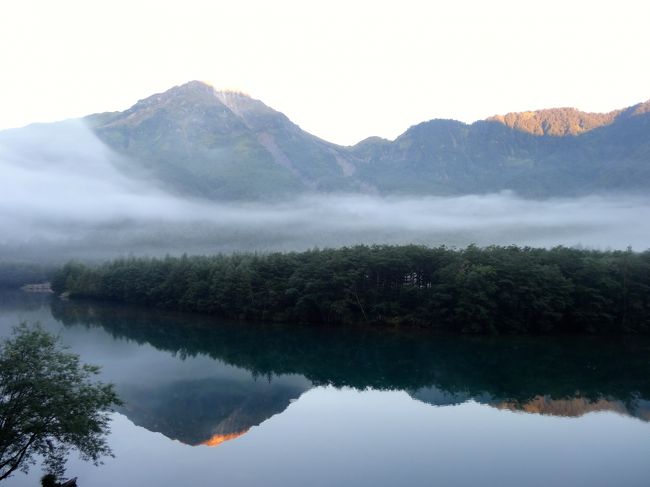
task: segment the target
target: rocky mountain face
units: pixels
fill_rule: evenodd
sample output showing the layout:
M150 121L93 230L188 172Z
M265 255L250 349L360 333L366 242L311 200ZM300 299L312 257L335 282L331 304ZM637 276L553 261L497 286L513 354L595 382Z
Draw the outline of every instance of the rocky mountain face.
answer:
M393 141L371 137L351 147L337 146L305 132L281 113L242 93L216 90L205 83L193 81L140 101L126 111L91 115L83 119L98 138L121 157L122 169L158 182L173 192L194 197L229 200L281 198L307 192L368 192L381 194L448 195L496 192L510 190L528 197L574 196L603 192L646 192L650 187L650 102L603 114L581 112L571 107L500 115L470 124L449 120L432 120L415 125ZM27 128L0 133L0 147L5 139L14 140L34 129ZM48 131L48 125L39 126L40 138ZM50 124L53 137L57 137L56 124Z
M474 123L470 125L451 120L432 120L412 127L394 141L368 140L351 149L362 161L356 176L385 193L422 194L467 194L512 190L527 197L573 196L604 192L643 192L650 188L650 101L627 109L600 116L564 109L508 115Z
M618 120L622 120L637 115L641 115L650 111L650 101L624 109L615 110L607 113L595 113L583 112L573 108L563 108L511 113L504 115L496 115L486 120L499 122L510 128L535 135L565 136L570 135L578 135L600 127L609 125Z
M315 191L358 190L355 180L349 177L354 170L345 151L303 131L285 116L259 101L237 92L218 91L203 83L194 81L140 101L125 112L97 114L86 118L98 137L112 148L136 161L174 190L193 195L224 199L242 199L275 196L308 190Z

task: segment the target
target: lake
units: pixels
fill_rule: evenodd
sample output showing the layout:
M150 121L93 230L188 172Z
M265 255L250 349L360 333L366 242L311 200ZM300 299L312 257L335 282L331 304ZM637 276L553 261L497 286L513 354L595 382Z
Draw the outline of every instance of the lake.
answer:
M79 487L127 485L318 486L346 485L535 486L650 486L650 339L637 337L482 337L436 336L422 332L387 329L307 327L283 325L226 323L206 316L166 312L105 303L65 302L47 295L3 292L0 296L0 333L5 336L18 321L38 322L56 334L85 361L101 365L103 380L113 382L124 403L114 415L109 441L116 455L99 468L71 456L66 474L78 477ZM28 476L18 473L4 483L8 486L37 486L41 471L36 466Z

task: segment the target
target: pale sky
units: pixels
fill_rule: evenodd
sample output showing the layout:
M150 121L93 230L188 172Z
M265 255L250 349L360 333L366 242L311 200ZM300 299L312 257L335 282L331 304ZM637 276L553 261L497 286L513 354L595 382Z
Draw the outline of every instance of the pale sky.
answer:
M570 105L588 111L607 111L650 99L650 1L513 0L397 1L291 1L287 0L183 1L3 0L0 9L0 129L81 116L96 112L126 109L139 99L193 79L205 80L216 88L239 89L281 111L308 132L339 144L352 144L373 134L393 139L413 124L434 118L452 118L469 122L499 113Z

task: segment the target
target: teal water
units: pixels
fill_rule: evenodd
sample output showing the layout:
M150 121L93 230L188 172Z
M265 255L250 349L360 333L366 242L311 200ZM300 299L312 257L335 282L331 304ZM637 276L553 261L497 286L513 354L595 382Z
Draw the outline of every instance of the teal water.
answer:
M490 485L509 486L536 485L650 486L650 341L636 337L441 337L410 331L231 324L200 316L163 312L103 303L65 302L37 294L5 293L0 295L0 334L5 334L19 321L37 321L56 334L86 361L102 365L102 379L115 383L124 404L114 416L110 441L116 456L98 468L70 457L67 475L79 477L79 487L127 485L321 486L340 485ZM17 474L4 483L8 486L35 486L41 473L37 466L29 475Z

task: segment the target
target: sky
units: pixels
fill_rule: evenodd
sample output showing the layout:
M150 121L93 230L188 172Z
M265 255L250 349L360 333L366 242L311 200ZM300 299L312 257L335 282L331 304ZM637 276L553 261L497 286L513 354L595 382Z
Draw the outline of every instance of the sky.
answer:
M238 89L283 112L304 129L324 139L348 146L372 135L393 139L415 123L435 118L452 118L469 122L499 113L570 105L588 111L608 111L650 99L650 65L647 61L647 48L650 44L650 3L641 1L520 0L390 1L322 1L258 0L216 1L112 0L3 0L0 13L0 129L82 116L90 113L126 109L137 100L193 79L206 81L218 89Z

